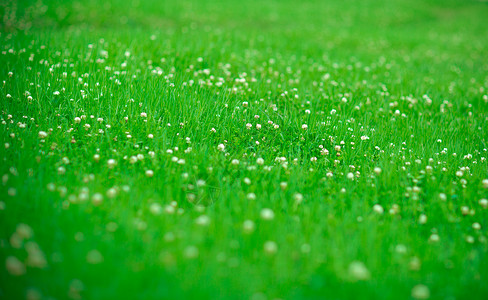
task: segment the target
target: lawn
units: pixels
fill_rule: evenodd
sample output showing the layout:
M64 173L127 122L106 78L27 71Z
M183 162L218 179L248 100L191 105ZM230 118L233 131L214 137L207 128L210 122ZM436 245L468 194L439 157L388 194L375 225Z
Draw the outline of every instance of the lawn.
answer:
M0 299L379 299L488 299L488 2L469 0L354 0L334 1L248 0L169 1L147 0L108 1L4 0L0 5Z

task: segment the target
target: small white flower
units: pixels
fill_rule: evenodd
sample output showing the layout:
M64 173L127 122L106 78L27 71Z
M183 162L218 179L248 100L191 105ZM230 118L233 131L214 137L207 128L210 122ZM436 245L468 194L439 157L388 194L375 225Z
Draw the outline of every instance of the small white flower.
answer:
M189 246L185 248L184 252L184 256L189 259L194 259L198 257L199 255L199 251L197 247L193 246Z
M243 223L243 231L248 234L253 232L255 229L255 223L251 220L245 220Z
M66 172L66 168L62 166L59 166L57 170L59 175L64 175Z
M254 193L250 193L248 194L247 195L247 199L250 200L256 200L256 194Z
M197 218L196 218L195 222L197 225L204 226L208 226L210 223L210 219L209 217L205 215L202 215Z
M377 204L376 203L373 207L374 212L379 214L383 214L384 213L384 209L381 205Z
M296 203L300 203L302 202L304 197L303 196L301 193L295 193L294 196L293 196Z
M484 179L483 178L482 183L483 188L488 189L488 179Z
M162 206L158 203L152 203L150 206L150 212L154 215L160 215L162 212Z
M417 285L412 288L411 296L415 299L417 299L422 300L430 298L430 291L428 287L424 285L420 284Z
M365 264L359 261L354 261L350 263L348 270L349 276L350 276L352 280L359 281L369 280L371 276L371 275Z
M273 211L274 210L272 210L268 208L263 208L260 213L260 217L264 220L273 220L275 215Z
M97 206L101 204L103 201L103 195L99 193L97 193L92 196L92 201L93 205Z
M278 249L277 244L273 241L266 241L263 246L264 250L267 254L271 255L276 253Z
M425 214L421 214L419 217L419 224L426 224L427 220L427 216Z
M114 159L109 159L107 162L108 168L113 169L117 163Z
M429 237L429 241L432 242L438 242L440 240L439 235L438 235L435 233L434 233Z
M488 199L480 199L479 202L480 206L484 208L488 208Z
M280 187L283 191L284 190L288 187L288 183L286 182L282 182L280 183Z

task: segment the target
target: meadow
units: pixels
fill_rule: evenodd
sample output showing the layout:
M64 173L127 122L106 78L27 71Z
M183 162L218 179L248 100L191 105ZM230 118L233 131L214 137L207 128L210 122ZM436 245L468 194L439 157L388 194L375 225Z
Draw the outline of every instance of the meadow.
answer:
M427 299L488 299L488 2L469 0L360 0L172 1L143 0L117 1L5 0L0 5L0 299Z

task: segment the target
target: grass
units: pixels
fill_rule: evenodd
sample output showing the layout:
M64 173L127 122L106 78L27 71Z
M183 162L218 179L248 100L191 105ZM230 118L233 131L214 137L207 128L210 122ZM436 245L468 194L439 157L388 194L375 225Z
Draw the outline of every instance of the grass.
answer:
M0 149L2 183L0 187L0 299L454 299L486 299L488 295L488 167L488 61L487 4L479 1L254 1L62 1L7 1L1 5L0 46Z

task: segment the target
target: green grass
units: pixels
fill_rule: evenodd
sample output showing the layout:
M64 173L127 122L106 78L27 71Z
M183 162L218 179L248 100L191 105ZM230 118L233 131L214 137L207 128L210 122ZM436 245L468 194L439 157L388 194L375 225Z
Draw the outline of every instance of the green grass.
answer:
M155 1L5 1L0 7L0 159L0 299L415 299L488 299L488 215L487 202L488 194L488 133L488 4L477 1L382 1Z

